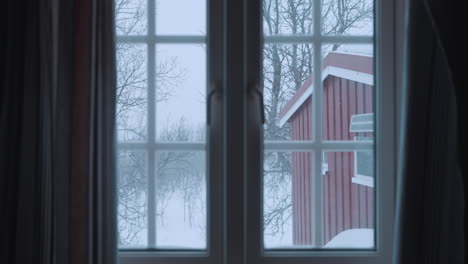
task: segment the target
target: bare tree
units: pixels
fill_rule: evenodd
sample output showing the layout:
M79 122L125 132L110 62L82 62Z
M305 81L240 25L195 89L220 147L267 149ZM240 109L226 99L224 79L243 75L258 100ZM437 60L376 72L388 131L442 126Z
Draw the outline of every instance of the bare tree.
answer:
M148 91L147 86L147 46L143 44L118 43L116 47L117 57L117 68L116 113L118 137L119 141L146 141ZM120 245L134 245L142 243L142 231L147 228L147 173L146 169L147 163L145 152L129 151L120 151L118 155L118 170L119 174L118 189L119 204L118 202L119 240ZM116 31L120 35L144 34L146 30L145 0L116 0L115 9ZM158 61L155 71L157 84L156 95L156 103L166 101L173 95L173 91L185 77L185 70L178 65L177 58L173 57ZM164 205L171 198L172 190L158 192L157 200L162 206L158 216L162 216L164 212ZM179 153L174 156L170 154L159 163L170 167L172 163L179 161L185 157ZM174 134L176 130L167 129L165 136L169 140L184 140L184 134ZM162 184L158 190L165 190L166 186ZM160 165L158 169L163 170L165 166ZM171 189L178 185L173 182Z
M373 14L373 1L361 0L326 0L322 2L322 11L324 19L322 23L323 33L327 35L344 35L349 34L349 31L353 29L362 29L372 20ZM323 52L327 52L330 50L335 51L339 48L340 44L334 44L326 48Z
M145 153L141 152L119 152L118 157L118 169L119 173L118 182L118 195L119 199L118 208L118 228L120 232L118 234L119 244L124 245L134 244L138 239L138 237L146 227L147 220L146 218L147 214L146 199L147 194L145 190L145 187L147 183L145 170L146 166L146 160Z
M197 215L198 212L206 210L205 181L205 166L203 153L180 151L157 152L156 165L156 215L163 226L165 225L165 214L169 203L182 197L185 220L191 225L194 219L204 218L204 215ZM119 173L118 191L119 195L119 240L121 245L133 245L138 242L139 234L146 228L147 218L147 175L146 171L147 161L145 152L128 151L119 153L118 169ZM167 123L160 133L159 140L165 142L184 142L203 139L204 131L200 129L195 130L186 123L185 119L181 118L177 123ZM207 229L205 225L199 226L202 231Z
M323 16L322 27L323 34L328 35L340 35L349 34L349 30L354 28L361 29L365 26L365 24L371 21L373 16L373 1L359 0L322 0L322 12Z
M145 11L146 7L145 4L145 0L115 0L115 21L116 33L120 35L139 34L144 34L147 28L145 21Z
M161 221L163 224L163 215L168 201L166 197L171 197L176 191L182 194L184 205L184 213L187 213L187 220L191 221L193 218L193 208L197 206L197 199L203 199L201 195L204 185L204 166L201 153L182 151L160 152L158 156L157 171L158 179L157 194L161 201L158 204ZM180 118L178 122L172 124L168 122L166 126L162 131L159 140L166 142L183 142L194 141L200 137L200 132L195 130L187 124L185 118Z

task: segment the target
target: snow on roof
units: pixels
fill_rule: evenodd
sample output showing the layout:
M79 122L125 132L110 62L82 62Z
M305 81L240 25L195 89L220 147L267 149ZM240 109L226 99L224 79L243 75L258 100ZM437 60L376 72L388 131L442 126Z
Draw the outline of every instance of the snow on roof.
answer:
M342 78L367 84L373 85L373 57L366 54L361 54L335 51L330 53L322 60L322 82L330 75ZM279 114L279 120L278 124L281 128L300 107L313 93L313 73L296 92L293 96L286 104Z

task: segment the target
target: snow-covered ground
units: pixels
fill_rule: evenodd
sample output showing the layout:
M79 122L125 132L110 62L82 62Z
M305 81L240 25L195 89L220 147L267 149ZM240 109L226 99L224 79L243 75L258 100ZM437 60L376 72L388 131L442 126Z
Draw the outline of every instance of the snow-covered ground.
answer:
M168 204L163 219L158 217L156 225L156 246L163 248L183 248L202 249L206 248L206 216L205 208L193 208L192 216L190 216L184 203L183 197L180 195L176 195Z
M338 234L330 241L323 248L364 248L364 249L368 248L372 248L375 246L374 241L374 229L349 229Z

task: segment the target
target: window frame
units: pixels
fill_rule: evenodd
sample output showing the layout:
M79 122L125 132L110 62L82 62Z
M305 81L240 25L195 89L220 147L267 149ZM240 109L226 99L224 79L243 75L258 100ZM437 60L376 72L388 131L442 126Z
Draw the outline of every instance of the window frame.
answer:
M263 263L268 264L279 263L391 263L392 253L396 153L395 148L396 123L395 118L396 107L395 36L395 16L396 2L383 0L375 0L375 36L375 86L380 88L375 90L375 124L378 134L374 135L376 156L376 205L375 218L376 250L370 250L266 250L262 249L263 240L262 229L261 179L263 163L263 141L260 109L262 98L258 91L261 81L261 70L262 36L258 33L262 30L261 11L261 0L251 1L207 0L207 34L206 38L207 54L208 88L207 108L208 120L206 149L209 162L207 168L207 250L119 250L120 263L205 263L246 263L250 264ZM296 150L300 149L308 151L317 144L313 142L279 144L267 142L264 149ZM157 41L149 29L155 26L155 17L148 15L148 36L118 36L117 41L136 43L148 40ZM369 43L369 37L323 36L323 42ZM226 122L227 118L238 118L244 132L231 139ZM345 151L354 150L355 143L343 142L324 142L328 145L322 150ZM242 177L230 185L235 175L227 170L238 164L242 165L236 172L244 172ZM194 36L180 38L168 36L160 41L190 41ZM227 33L237 29L243 32L241 39L235 39ZM241 206L228 211L225 206L237 199ZM240 66L226 66L240 54ZM155 47L148 46L148 59L154 58ZM314 155L314 164L322 164L323 155ZM315 55L319 52L317 38L312 36ZM321 167L317 166L315 173L319 182L322 176ZM280 36L265 37L268 41L283 41ZM148 0L148 10L154 10L154 0ZM296 41L309 41L310 36L299 36ZM237 45L239 50L233 53L224 50ZM315 78L317 90L321 93L320 78ZM314 56L314 65L320 65L320 56ZM240 216L232 220L228 215L239 212ZM322 135L315 125L314 137ZM320 25L314 25L314 33L320 32ZM241 77L237 83L228 83L236 77ZM242 144L233 150L234 144ZM313 121L321 121L321 116ZM316 16L321 14L314 10Z
M319 24L314 22L314 35L289 37L279 36L265 36L265 42L272 41L281 43L302 42L306 39L311 40L314 47L314 65L321 65L320 47L322 43L331 43L335 42L359 44L374 43L375 72L374 77L375 93L374 98L375 108L374 123L376 128L375 143L371 148L375 151L376 188L374 188L375 198L375 224L376 248L372 250L364 249L322 249L318 248L308 249L271 249L265 250L262 242L253 244L253 250L248 245L247 263L263 263L267 264L282 263L391 263L392 257L392 247L395 194L395 168L396 124L395 119L396 107L396 93L395 50L394 46L396 5L395 1L375 0L374 23L374 36L369 38L365 36L317 36L317 32L321 33ZM361 148L368 149L365 143L334 142L324 141L294 142L265 142L265 151L312 151L318 153L325 151L354 151ZM314 71L314 87L319 87L313 91L317 92L313 102L314 112L313 120L314 124L313 130L314 140L322 136L321 126L316 126L322 119L322 109L321 104L322 92L321 71ZM249 188L247 195L251 209L247 208L247 212L254 216L247 219L247 226L262 226L255 211L262 208L262 198L255 195L262 189L261 180L253 181L255 188ZM320 166L315 166L314 171L314 191L317 197L321 197L322 178ZM253 164L247 167L248 178L253 178L262 175L260 168ZM263 233L257 231L262 229L258 228L253 233L249 232L248 241L263 241ZM315 199L313 210L319 211L323 210L321 199ZM314 17L320 16L320 2L316 1ZM322 164L322 155L314 155L314 164ZM322 226L322 218L314 218L316 226ZM262 160L252 155L247 160L257 162ZM251 148L248 153L256 153L264 150ZM321 232L316 232L316 241L321 241ZM253 19L255 24L258 20Z
M116 150L141 150L146 153L148 161L147 171L148 183L148 197L154 197L148 200L148 207L155 207L155 178L150 175L155 175L155 164L157 152L172 151L206 151L206 179L207 189L206 194L207 226L206 249L178 249L156 248L155 232L150 232L156 230L156 217L148 209L148 248L127 248L119 249L118 255L121 264L159 263L170 264L189 263L198 264L221 263L222 242L222 190L210 186L224 186L223 178L211 176L222 174L224 163L222 153L224 153L223 147L216 143L223 140L224 136L219 130L223 122L222 118L224 111L223 102L219 88L219 83L210 80L222 80L224 75L221 67L215 67L223 64L222 45L214 45L218 43L223 43L223 18L215 15L221 13L225 4L221 1L206 1L206 35L156 35L156 0L146 0L147 8L146 20L147 26L147 32L140 35L116 35L116 44L142 44L146 46L147 62L147 129L147 139L143 142L116 142ZM156 64L156 44L202 44L206 45L207 106L206 142L162 142L156 141L156 103L155 96L156 80L155 76Z

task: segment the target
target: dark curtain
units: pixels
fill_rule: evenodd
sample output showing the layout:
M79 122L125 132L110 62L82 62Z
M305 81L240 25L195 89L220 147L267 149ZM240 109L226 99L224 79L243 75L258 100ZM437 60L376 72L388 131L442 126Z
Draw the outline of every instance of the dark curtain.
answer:
M2 263L38 264L45 263L109 264L117 261L114 141L115 137L115 68L113 0L23 0L12 0L2 4L0 54L0 257Z
M466 54L466 42L464 38L466 34L466 9L460 1L445 0L433 1L409 0L406 9L407 32L404 55L405 63L403 70L404 81L403 88L403 131L400 146L397 203L397 218L395 242L395 263L407 264L412 263L465 263L466 229L464 225L466 186L466 162L462 158L466 150L466 119L463 115L462 105L466 103Z

